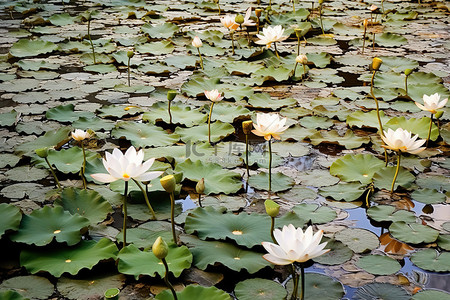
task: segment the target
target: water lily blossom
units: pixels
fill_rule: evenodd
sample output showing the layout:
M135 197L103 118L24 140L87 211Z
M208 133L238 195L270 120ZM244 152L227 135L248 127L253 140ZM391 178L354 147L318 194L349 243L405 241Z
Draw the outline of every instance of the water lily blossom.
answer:
M91 135L88 131L84 131L80 129L76 129L75 131L71 133L71 137L75 140L78 141L83 141L84 139L88 139L92 136Z
M244 17L244 21L242 25L245 26L254 26L257 24L252 20L250 19L251 15L252 9L253 8L249 7L246 12L245 16Z
M201 47L203 43L202 43L201 39L197 36L195 36L192 41L192 46L196 48L197 48Z
M287 118L282 118L277 114L272 114L258 113L256 119L256 123L253 123L254 128L252 131L255 135L260 136L264 136L265 140L269 140L273 137L274 139L281 140L280 135L289 127L285 125Z
M210 100L212 101L208 118L208 140L211 145L211 127L210 127L212 111L213 111L213 107L215 102L219 102L223 97L221 93L216 89L214 90L208 91L204 91L205 96Z
M432 114L436 114L438 109L443 108L446 104L448 100L448 98L444 99L440 102L440 95L437 93L434 94L429 96L424 94L423 97L424 105L420 104L421 103L415 102L415 103L420 109L431 112Z
M384 135L381 137L386 144L381 147L399 152L407 152L412 154L416 154L424 150L427 147L420 147L427 141L423 139L417 140L418 134L412 137L410 132L401 128L397 128L395 131L389 128L388 131L384 131Z
M220 18L220 20L223 26L229 30L235 30L239 28L239 24L235 22L235 17L230 15L227 15L222 18Z
M283 36L284 32L284 30L281 25L278 25L273 27L269 26L265 28L263 28L263 33L261 34L256 34L256 36L260 39L255 43L262 45L266 45L267 48L270 48L272 43L279 42L286 40L289 36Z

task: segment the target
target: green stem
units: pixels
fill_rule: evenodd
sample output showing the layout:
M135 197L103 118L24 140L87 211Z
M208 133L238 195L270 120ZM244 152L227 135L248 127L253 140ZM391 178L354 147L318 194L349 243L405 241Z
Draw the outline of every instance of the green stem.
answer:
M268 139L269 156L269 190L269 194L271 191L271 171L272 161L272 157L271 140L271 136L269 140Z
M274 236L274 235L273 231L274 233L275 222L275 218L273 217L271 217L271 226L270 231L271 237L274 243L277 244L277 242Z
M47 157L45 157L45 160L54 178L57 185L58 189L61 189L61 186L59 181L53 168L49 162Z
M250 176L249 173L249 162L248 153L249 149L248 134L245 134L246 150L246 167L247 177L247 181L248 181Z
M429 142L431 134L432 127L433 117L433 113L431 113L430 122L428 133L428 134L426 142L426 147L428 147Z
M96 63L95 52L94 47L90 34L90 25L91 21L89 19L88 22L88 26L87 30L88 34L88 38L90 42L92 50L93 56L93 61L95 65Z
M131 58L129 56L128 61L127 67L128 75L128 84L129 88L131 86L130 83L130 62Z
M323 35L324 33L322 18L322 3L319 8L319 14L320 24L322 32Z
M293 290L291 296L291 300L295 300L297 299L298 289L298 276L296 271L295 268L294 264L291 264L291 268L293 284L294 285Z
M304 300L305 283L305 275L303 263L300 263L301 273L301 294L300 299L303 300Z
M174 196L173 192L170 193L171 207L171 224L172 230L173 240L175 244L178 244L178 241L176 236L175 225L174 217L175 205Z
M407 85L408 76L406 76L405 79L405 88L406 96L408 96L408 83Z
M169 120L169 124L172 124L172 120L171 107L171 101L169 101L168 104L168 108Z
M366 37L367 28L368 27L364 26L363 41L362 50L362 54L364 54L365 45Z
M370 93L372 97L375 101L376 105L376 109L378 122L379 124L380 136L384 136L383 127L381 120L379 112L379 104L377 99L374 94L373 90L374 84L374 79L376 72L376 70L374 70L372 75L371 80ZM384 149L385 160L385 164L387 167L388 160L387 151L388 150Z
M198 199L200 208L201 207L203 207L201 201L201 194L198 194Z
M146 203L152 215L154 220L157 220L156 215L149 201L148 196L146 192L143 188L140 183L133 178L132 179L137 185L141 191L144 197Z
M300 41L300 37L297 37L297 43L298 41L297 46L297 56L300 55L300 49L301 45Z
M85 148L84 147L83 141L81 141L83 156L83 161L81 170L80 174L83 182L83 186L86 191L87 188L87 184L85 176L86 160Z
M234 40L234 35L232 30L230 30L230 35L232 42L232 55L236 54L235 53Z
M294 68L293 73L293 77L295 77L296 67L297 69L298 62L296 62Z
M375 49L375 33L373 33L372 48L373 52Z
M201 53L199 48L196 49L198 49L198 53L200 58L200 63L202 70L204 70L203 61Z
M274 42L275 53L278 59L280 59L280 57L277 50L276 42Z
M261 33L260 32L260 20L258 16L257 18L257 34Z
M293 11L295 14L295 0L292 0L293 6Z
M303 73L304 77L305 79L306 77L306 72L307 74L306 69L306 65L304 64L302 64L303 66L304 75Z
M123 212L124 216L123 223L123 248L127 247L126 246L126 237L127 219L127 207L128 189L128 181L125 181L124 197L123 204Z
M394 188L397 177L399 172L401 157L401 153L402 152L398 151L397 164L396 171L392 182L391 189L391 193L395 192L394 191Z
M208 120L208 140L210 144L212 144L211 141L211 130L210 125L212 112L214 104L214 102L211 103L211 104Z
M218 12L219 16L221 13L221 9L220 5L219 0L217 0Z
M164 280L169 289L171 290L174 300L178 300L176 293L172 285L169 280L169 270L168 265L164 257L160 260L163 262L165 269L165 273Z

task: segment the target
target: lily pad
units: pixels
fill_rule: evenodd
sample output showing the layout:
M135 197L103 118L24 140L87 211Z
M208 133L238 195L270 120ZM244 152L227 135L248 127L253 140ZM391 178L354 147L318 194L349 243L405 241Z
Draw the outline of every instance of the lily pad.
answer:
M232 299L230 295L224 291L220 290L213 286L209 287L200 286L196 285L189 285L180 292L176 293L179 300L203 299L226 300L230 300ZM165 300L172 300L173 296L170 290L165 290L157 295L154 299Z
M167 22L162 24L153 26L153 25L147 23L145 24L141 27L141 31L147 34L152 38L161 38L166 39L172 37L174 33L178 31L179 27L176 25L172 23Z
M392 117L385 125L386 128L390 128L394 130L401 128L408 131L418 135L421 139L425 139L428 137L428 133L430 121L430 118L426 117L419 119L413 118L407 119L404 117ZM439 135L439 131L436 125L433 124L430 138L433 142L437 139Z
M358 181L362 183L367 184L371 182L374 174L384 166L384 162L374 156L370 154L358 154L354 155L348 154L341 158L340 158L333 163L330 168L330 175L338 176L341 180L348 181Z
M89 220L79 215L72 215L61 207L56 207L52 208L45 206L41 209L35 210L29 215L24 215L20 225L19 231L11 236L11 240L28 244L33 244L37 246L47 245L55 239L58 243L66 242L69 246L74 245L81 240L81 230L89 225Z
M416 190L411 194L411 198L422 203L429 204L433 204L444 203L446 200L446 195L437 191L438 190L425 188L426 189L422 189Z
M432 300L436 299L445 300L450 300L450 294L439 290L426 289L417 293L412 296L411 300Z
M321 274L307 272L309 273L305 273L305 299L311 299L330 300L341 299L344 294L344 289L341 283L331 277ZM290 280L286 287L290 293L292 293L293 285L292 280ZM297 297L299 297L301 288L299 286L299 289Z
M174 106L172 103L171 108L172 122L175 124L182 124L188 127L191 127L198 124L205 123L207 119L207 115L202 113L199 109L193 109L189 106L177 103ZM170 119L168 111L168 102L156 102L151 106L149 111L144 113L142 117L143 120L148 122L155 123L159 121L164 121L165 123L169 123ZM215 109L213 115L215 115L216 111Z
M34 150L37 149L47 147L49 148L55 146L68 139L69 132L71 131L71 127L62 127L55 131L49 131L42 136L32 141L26 142L17 146L15 150L18 154L27 155L34 154Z
M370 255L368 256L362 257L357 261L356 265L361 268L370 273L376 275L390 275L395 273L399 271L401 267L400 263L396 260L387 256L379 255Z
M375 186L378 188L389 190L391 189L392 181L395 175L396 167L384 167L375 173L373 177ZM394 191L400 186L406 188L410 187L413 182L414 182L415 178L409 171L402 167L400 167L398 175L394 187Z
M138 45L135 47L136 51L140 52L140 53L156 55L169 54L173 52L174 50L174 46L170 41L166 40L164 41L149 43Z
M319 263L325 265L338 265L342 264L351 259L353 255L353 251L341 242L334 240L323 240L327 242L326 249L331 249L330 251L318 257L314 258L314 262Z
M0 298L6 300L29 300L29 298L26 298L14 290L0 290Z
M315 204L309 204L304 203L294 206L293 211L298 215L300 219L304 219L305 223L310 222L314 224L324 224L330 222L336 218L337 216L336 212L332 209L328 207L324 206L320 206Z
M0 287L1 290L14 290L21 293L20 294L24 297L32 299L48 299L52 295L54 291L54 287L52 283L46 278L38 276L32 275L27 276L23 276L13 277L3 281Z
M397 222L401 221L409 223L417 221L414 213L410 211L404 210L396 210L395 206L387 205L379 205L370 207L367 211L367 215L372 219L378 222Z
M371 300L375 299L394 300L408 300L412 297L401 287L392 284L386 283L370 283L357 289L354 296L354 299L359 300Z
M0 114L0 126L11 126L17 123L18 114L16 110L12 109L9 113L4 113Z
M320 188L319 193L323 196L332 198L336 200L343 200L347 202L353 201L357 199L363 195L366 190L366 186L359 183L341 183L332 186L324 187Z
M272 173L271 178L271 191L276 192L284 191L290 189L296 183L293 179L287 176L282 173L278 172L276 173ZM260 190L269 190L269 174L265 172L261 172L256 175L251 176L249 180L249 184L253 187Z
M374 128L379 128L379 122L378 124L377 114L376 110L369 111L371 112L356 111L348 115L346 121L348 125L352 127L355 126L361 128L367 127ZM384 111L379 111L379 113L382 124L384 124L390 120L385 114Z
M201 124L201 125L188 128L179 127L175 130L175 134L180 136L181 140L187 143L189 142L208 141L208 124ZM227 137L235 132L235 129L231 124L218 121L215 122L211 123L210 127L211 131L211 142L217 142L226 137Z
M450 252L439 252L434 249L424 249L411 254L411 261L417 266L425 270L437 272L450 272Z
M280 284L271 280L258 278L253 278L242 281L237 284L234 291L236 297L241 300L245 300L264 299L268 300L279 299L283 299L287 296L287 292L285 288Z
M105 291L111 288L121 288L125 283L126 278L125 275L121 274L112 275L108 274L100 274L102 275L97 275L80 278L76 278L62 277L58 279L57 286L57 290L66 298L75 300L78 299L84 299L103 298Z
M77 120L81 117L89 118L93 118L96 116L91 112L79 111L75 112L74 110L74 106L73 104L70 104L66 105L61 105L46 111L46 118L50 120L53 120L61 122L73 122Z
M78 147L74 147L67 149L61 149L60 151L56 151L50 150L48 157L49 162L57 168L61 172L66 174L70 173L74 174L79 173L83 163L83 151ZM48 166L44 159L36 157L33 157L32 163L33 161L36 166L43 168L48 168ZM99 156L96 152L89 151L85 151L87 163L93 160Z
M0 206L0 237L8 230L13 230L15 231L19 229L19 227L22 217L22 213L21 215L20 209L13 205L5 203L1 203Z
M56 277L60 277L64 273L68 273L75 276L83 268L92 269L99 261L109 259L116 259L116 257L118 250L115 244L108 239L104 238L97 242L91 240L89 241L82 241L77 245L73 247L59 248L55 249L39 248L32 250L23 250L20 255L20 260L21 266L25 267L30 273L34 274L40 271L46 271Z
M297 102L296 100L292 98L276 99L272 98L269 93L255 93L249 97L248 103L252 106L256 108L263 108L278 109L282 107L295 105Z
M341 242L347 246L353 251L357 253L363 253L371 251L379 246L379 242L378 238L374 233L370 231L365 229L355 228L347 228L335 234L335 239Z
M414 223L408 223L401 221L395 222L390 225L389 230L391 235L395 238L401 241L412 244L429 243L436 241L439 235L439 231L436 230L428 226L420 224Z
M361 147L362 144L366 143L366 144L370 142L370 138L366 137L360 137L355 135L352 130L347 130L344 136L340 136L336 130L332 130L330 131L321 131L309 136L310 140L313 145L318 145L321 143L325 143L338 144L345 147L347 149L352 149L356 148Z
M10 49L10 54L15 57L30 57L55 51L59 46L51 42L37 39L35 40L21 39L12 45Z
M166 146L175 144L181 137L177 134L170 134L161 128L150 124L130 122L122 122L118 123L116 128L112 130L111 135L117 138L125 137L126 139L130 140L132 144L136 147L147 147L151 146L155 147L162 146Z
M150 221L139 226L135 228L131 228L127 229L127 242L134 245L139 248L150 249L155 241L160 235L165 241L169 241L172 239L171 224L165 221ZM123 242L123 234L119 233L116 238L118 242Z

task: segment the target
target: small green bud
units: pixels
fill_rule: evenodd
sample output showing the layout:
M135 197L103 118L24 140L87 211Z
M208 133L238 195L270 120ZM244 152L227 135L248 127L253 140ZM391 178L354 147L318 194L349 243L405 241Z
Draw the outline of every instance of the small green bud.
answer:
M320 5L323 4L324 0L320 0L318 1Z
M174 100L175 96L176 98L177 92L176 90L169 90L167 93L167 99L170 101Z
M155 256L159 259L162 259L166 257L168 253L168 247L167 243L163 240L161 236L159 236L154 243L152 247L152 251Z
M406 76L409 76L412 72L414 70L410 69L405 69L404 73L405 73Z
M266 212L270 217L275 218L279 213L280 207L277 203L272 200L269 199L264 202Z
M440 110L442 111L437 111L435 115L436 120L437 119L440 119L444 113L444 111Z
M48 157L48 155L49 149L47 147L43 147L43 148L36 149L35 152L40 158L44 158Z
M168 193L172 193L175 191L176 183L175 177L172 175L167 175L160 179L160 182L162 186Z
M235 21L237 24L241 24L240 25L244 23L245 20L243 15L239 14L235 17Z
M296 35L297 38L301 38L303 36L302 31L303 33L303 30L299 28L295 28L294 31Z
M127 56L128 58L132 58L134 55L134 51L127 51Z
M242 124L243 131L246 135L250 134L252 129L253 129L253 122L250 120L246 120L248 121L243 121Z
M382 63L382 59L381 59L377 57L376 57L374 58L373 59L372 64L372 68L375 70L379 70L380 67Z
M197 182L196 187L196 192L199 194L203 194L205 189L204 178L201 179L201 180Z

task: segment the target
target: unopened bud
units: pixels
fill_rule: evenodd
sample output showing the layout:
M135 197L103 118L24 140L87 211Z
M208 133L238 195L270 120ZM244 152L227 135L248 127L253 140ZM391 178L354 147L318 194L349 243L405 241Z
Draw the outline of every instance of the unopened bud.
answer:
M168 253L168 247L167 243L163 240L161 236L159 236L154 243L152 247L152 251L155 256L159 259L162 259L166 257Z
M296 35L297 38L301 38L302 36L302 32L303 30L299 28L295 28L294 31Z
M192 46L198 48L200 48L202 45L203 44L201 40L198 36L195 36L193 40L192 41Z
M260 17L262 13L262 9L255 9L255 15L259 18Z
M308 59L307 56L302 54L303 55L298 55L296 58L296 62L301 64L306 65L308 63Z
M40 158L44 158L48 157L48 155L49 149L47 147L43 147L43 148L36 149L35 152Z
M380 67L382 63L382 59L381 59L377 57L376 57L374 58L373 59L372 64L372 68L375 70L379 70Z
M239 14L235 17L235 22L239 24L243 24L245 20L243 15Z
M435 115L436 120L437 119L440 119L444 113L444 112L442 109L441 111L437 111Z
M368 26L368 19L364 19L363 24L363 25L366 29Z
M324 0L319 0L318 2L321 6L323 4Z
M165 191L169 193L173 193L175 191L176 183L175 177L172 175L167 175L160 179L161 186L165 189Z
M132 58L134 55L134 51L127 51L127 56L128 58Z
M177 93L177 91L175 90L169 90L167 93L167 98L170 102L171 101L176 97Z
M275 218L279 213L280 207L277 203L272 200L268 199L270 200L266 200L264 203L266 211L266 212L270 217Z
M252 128L253 130L253 121L249 120L242 122L242 126L244 134L248 135L249 133L250 135Z
M203 194L205 189L204 178L201 179L201 180L197 182L196 187L196 192L199 194Z
M404 73L405 73L406 76L409 76L412 72L414 70L410 69L405 69Z

